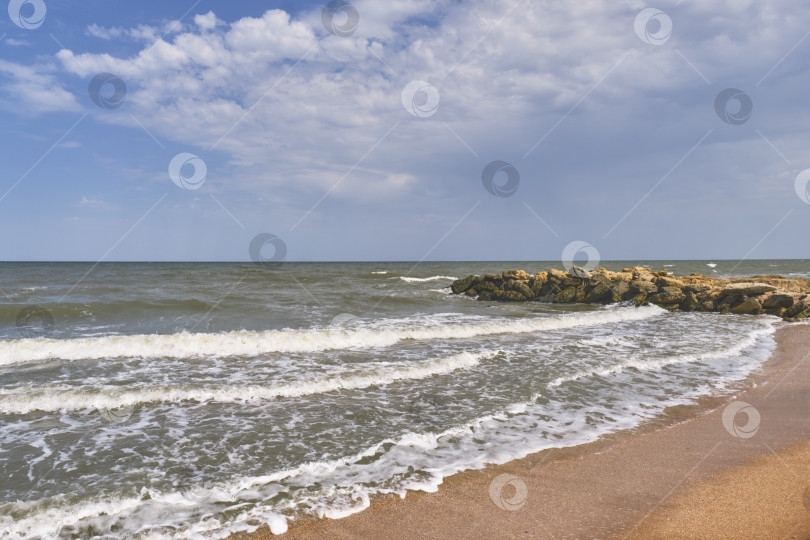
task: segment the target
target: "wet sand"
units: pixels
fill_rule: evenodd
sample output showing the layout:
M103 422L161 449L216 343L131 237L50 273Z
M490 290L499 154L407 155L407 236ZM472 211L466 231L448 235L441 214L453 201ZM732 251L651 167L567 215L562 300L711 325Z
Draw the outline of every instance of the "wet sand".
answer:
M292 524L284 539L335 538L735 538L810 538L810 329L810 325L789 325L777 332L777 349L748 387L729 400L707 400L695 406L668 411L668 419L632 434L622 434L575 448L544 451L504 465L463 473L447 478L437 493L409 493L405 500L394 496L376 498L367 510L339 520L300 521ZM745 410L738 413L727 429L722 414L740 400L752 406L760 421L749 423ZM251 535L235 535L241 538L275 538L265 526Z

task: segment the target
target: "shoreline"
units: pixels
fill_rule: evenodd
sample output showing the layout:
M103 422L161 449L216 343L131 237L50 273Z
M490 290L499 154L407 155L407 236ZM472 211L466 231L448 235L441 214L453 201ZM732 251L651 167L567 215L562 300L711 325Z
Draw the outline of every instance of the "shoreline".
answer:
M691 523L692 530L681 528L679 537L701 538L698 531L707 529L690 521L698 508L706 508L703 484L722 481L723 477L761 478L760 468L791 462L801 463L806 454L794 449L810 440L810 364L804 357L810 349L810 324L781 327L775 332L776 347L759 371L744 382L735 396L702 398L692 405L670 408L662 419L582 445L545 450L502 465L461 472L446 478L437 493L411 492L403 500L394 495L373 497L369 508L341 519L301 519L291 522L289 531L282 538L446 537L451 538L476 537L673 537L672 523ZM736 437L722 424L726 405L737 400L753 405L761 419L753 437ZM783 515L787 529L771 537L810 533L810 509L806 509L805 522L791 523L785 512L762 515L762 519ZM236 533L232 539L276 539L265 525L252 533ZM794 514L801 509L802 494L790 493ZM768 493L778 501L789 494L776 489ZM721 521L722 516L707 514L707 524ZM737 414L737 426L746 424L746 413ZM762 465L751 465L757 460L768 460ZM761 514L754 506L747 513Z

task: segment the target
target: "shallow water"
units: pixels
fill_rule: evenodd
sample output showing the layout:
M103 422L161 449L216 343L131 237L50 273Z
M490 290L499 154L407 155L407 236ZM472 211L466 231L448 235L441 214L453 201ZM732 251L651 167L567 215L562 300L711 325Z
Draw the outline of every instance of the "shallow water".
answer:
M452 278L516 267L535 272L559 263L302 263L271 267L242 264L101 264L85 277L90 264L0 264L0 287L6 295L0 309L0 535L7 537L215 537L269 523L280 532L288 519L307 514L336 517L364 508L371 494L436 489L442 478L460 470L508 461L542 449L579 444L653 419L667 407L726 392L760 365L772 348L777 318L667 312L656 307L484 303L448 293ZM611 270L642 263L683 275L694 272L718 276L780 273L808 276L808 261L690 262L605 262ZM36 305L40 310L21 327L16 324L20 310Z

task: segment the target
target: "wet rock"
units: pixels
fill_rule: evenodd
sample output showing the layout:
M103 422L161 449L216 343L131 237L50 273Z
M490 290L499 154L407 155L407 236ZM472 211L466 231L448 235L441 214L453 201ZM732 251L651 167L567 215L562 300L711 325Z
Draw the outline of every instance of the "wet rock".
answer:
M799 302L788 308L786 310L783 317L790 318L798 318L803 313L807 311L808 307L805 303ZM804 317L806 319L806 313Z
M600 282L585 295L584 302L589 303L606 303L612 301L612 291L610 285L604 282Z
M642 291L635 295L630 301L632 305L637 306L647 305L649 303L646 301L647 295L648 297L647 293Z
M621 280L614 283L611 287L612 302L619 302L625 300L634 296L630 291L630 287L628 281ZM628 295L628 298L625 298L625 295Z
M466 291L480 282L484 279L478 276L472 275L465 278L454 281L451 285L451 289L453 293L458 294Z
M575 299L577 292L577 287L570 286L553 295L548 300L554 303L567 303L571 302Z
M772 308L790 308L794 303L794 299L793 295L787 294L773 294L765 300L762 304L763 308L769 309Z
M499 288L493 283L488 281L482 281L467 291L467 293L472 291L476 291L480 294L486 291L491 293Z
M678 287L662 287L658 293L648 296L648 300L650 303L667 305L678 304L685 299L685 295Z
M683 301L680 306L681 310L686 311L693 311L697 307L698 303L698 299L694 292L689 291L685 293L685 297Z
M518 292L511 290L505 290L499 289L491 292L491 299L494 300L504 302L512 302L525 301L528 299L522 294Z
M762 310L762 306L756 299L748 297L743 300L743 301L731 309L731 313L738 314L752 314L750 315L759 314Z
M505 282L503 286L503 290L508 291L516 292L522 295L526 299L531 299L535 297L531 289L526 282L522 281L514 280L510 280Z
M479 300L556 302L561 303L605 303L628 301L635 305L653 303L670 310L750 314L765 313L782 317L786 320L805 320L810 313L810 281L799 278L789 279L782 276L759 276L729 279L703 276L699 274L677 277L665 271L652 272L649 268L641 267L626 268L619 272L613 272L601 267L590 272L574 266L570 273L555 269L539 272L532 276L522 270L509 270L501 274L488 274L481 276L470 276L453 282L451 288L454 293L478 296Z

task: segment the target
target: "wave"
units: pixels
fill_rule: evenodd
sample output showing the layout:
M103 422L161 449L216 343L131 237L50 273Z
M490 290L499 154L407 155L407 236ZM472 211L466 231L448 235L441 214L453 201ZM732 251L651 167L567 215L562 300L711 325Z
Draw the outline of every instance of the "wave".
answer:
M396 272L388 271L372 271L371 274L385 275L386 274L394 273Z
M58 387L32 389L27 387L22 390L0 390L0 414L23 414L35 411L65 411L89 409L111 410L132 407L139 404L156 402L175 403L184 401L207 402L236 402L305 396L341 390L355 390L407 380L418 380L474 367L483 359L495 356L497 352L472 354L464 352L458 354L391 369L382 370L376 373L324 378L317 380L274 385L225 385L190 388L164 387L147 387L121 391L116 387L109 387L100 391L85 392Z
M401 327L363 327L320 329L290 329L263 331L235 331L211 334L207 333L191 333L111 336L65 339L31 338L0 341L0 365L55 359L69 360L123 358L209 358L234 356L253 357L270 353L301 353L340 349L386 347L405 340L461 339L487 335L528 333L641 320L667 313L657 306L632 307L624 306L553 317L510 319L495 319L490 322L466 324Z
M551 388L557 387L567 382L572 382L587 377L598 376L603 377L622 372L626 369L633 368L643 371L665 367L671 365L688 363L709 361L717 359L738 357L747 349L754 346L760 337L773 334L775 328L772 321L768 321L768 327L752 331L741 340L728 347L719 350L698 354L685 354L649 359L631 359L609 366L592 370L581 371L554 379L547 386Z
M436 275L425 278L412 277L398 276L399 279L408 282L424 282L440 280L452 280L454 281L458 279L457 277L440 275Z

